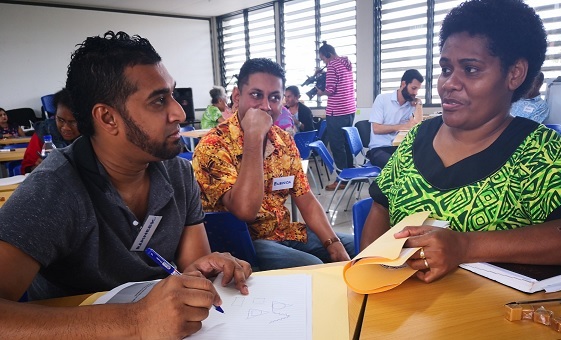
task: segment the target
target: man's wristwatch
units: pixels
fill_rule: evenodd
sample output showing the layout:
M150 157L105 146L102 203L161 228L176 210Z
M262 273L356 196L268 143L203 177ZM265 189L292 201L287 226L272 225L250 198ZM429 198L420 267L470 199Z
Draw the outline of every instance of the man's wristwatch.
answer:
M340 242L340 239L336 236L327 240L323 243L324 248L327 248L334 243Z

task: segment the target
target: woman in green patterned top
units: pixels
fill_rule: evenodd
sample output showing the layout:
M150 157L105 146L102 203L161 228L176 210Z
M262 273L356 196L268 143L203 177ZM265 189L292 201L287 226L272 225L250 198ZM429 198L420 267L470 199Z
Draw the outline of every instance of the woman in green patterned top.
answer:
M431 217L450 222L450 230L425 226L396 230L395 238L409 237L405 247L423 247L407 261L411 268L419 270L416 276L427 283L442 277L462 263L479 262L501 262L539 264L561 264L561 137L556 132L525 118L514 118L509 114L511 103L519 99L530 87L544 60L547 46L545 31L541 20L532 9L519 0L471 0L453 9L445 18L440 34L440 64L442 71L438 81L438 92L442 101L443 116L425 121L413 128L370 188L370 193L374 201L362 233L361 250L407 215L421 211L431 211Z
M220 122L224 121L222 114L227 108L227 98L226 93L224 88L220 86L214 86L209 92L211 99L211 105L208 106L203 114L201 121L201 129L207 129L215 127Z

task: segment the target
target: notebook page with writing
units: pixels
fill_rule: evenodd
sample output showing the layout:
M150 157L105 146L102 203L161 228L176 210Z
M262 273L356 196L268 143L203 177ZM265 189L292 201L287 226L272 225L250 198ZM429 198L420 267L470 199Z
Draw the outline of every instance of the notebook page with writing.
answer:
M222 274L217 277L214 284L223 302L221 306L224 310L223 314L210 309L209 317L203 321L202 329L186 339L236 340L241 339L293 340L300 339L304 340L312 339L312 279L310 275L304 274L295 274L293 275L263 276L251 276L248 280L249 295L243 296L232 283L225 287L220 285Z

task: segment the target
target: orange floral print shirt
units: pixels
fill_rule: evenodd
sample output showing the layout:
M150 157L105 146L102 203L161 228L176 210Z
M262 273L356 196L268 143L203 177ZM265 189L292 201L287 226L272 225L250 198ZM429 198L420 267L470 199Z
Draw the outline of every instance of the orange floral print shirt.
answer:
M307 238L305 224L291 221L290 213L285 204L288 194L299 196L311 191L306 175L303 171L301 159L297 148L291 136L280 128L272 126L268 133L263 167L264 175L264 199L255 221L248 224L252 239L263 239L279 241L292 240L306 242ZM243 132L236 112L230 119L220 124L201 139L195 150L192 163L196 178L201 189L201 195L204 211L227 211L221 201L221 197L232 188L237 179L243 155ZM273 191L272 187L273 179L294 175L294 181L293 188Z

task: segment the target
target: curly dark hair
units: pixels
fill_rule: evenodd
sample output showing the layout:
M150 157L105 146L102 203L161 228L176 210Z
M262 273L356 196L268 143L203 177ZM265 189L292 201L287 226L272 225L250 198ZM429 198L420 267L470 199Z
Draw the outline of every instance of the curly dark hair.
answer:
M440 32L440 51L449 36L457 33L466 32L473 36L481 36L487 39L490 54L500 59L502 71L505 75L507 71L518 59L525 59L528 63L528 69L525 81L513 92L512 102L519 100L530 88L544 61L547 47L547 35L542 22L540 18L533 9L520 0L473 0L465 2L451 10L444 19Z
M246 61L242 66L239 73L238 80L238 87L240 91L243 86L247 84L249 79L249 75L256 73L265 73L270 74L279 78L282 80L282 86L284 90L286 81L284 69L277 63L267 58L254 58Z
M70 93L74 107L74 114L78 124L79 131L86 136L92 136L95 132L93 127L92 112L93 106L99 102L114 107L121 113L125 112L125 103L128 97L137 90L135 85L128 82L124 74L126 68L138 65L153 65L160 62L161 58L152 46L148 40L137 35L130 37L127 33L120 31L116 33L109 31L102 36L88 37L72 55L67 74L66 88Z

